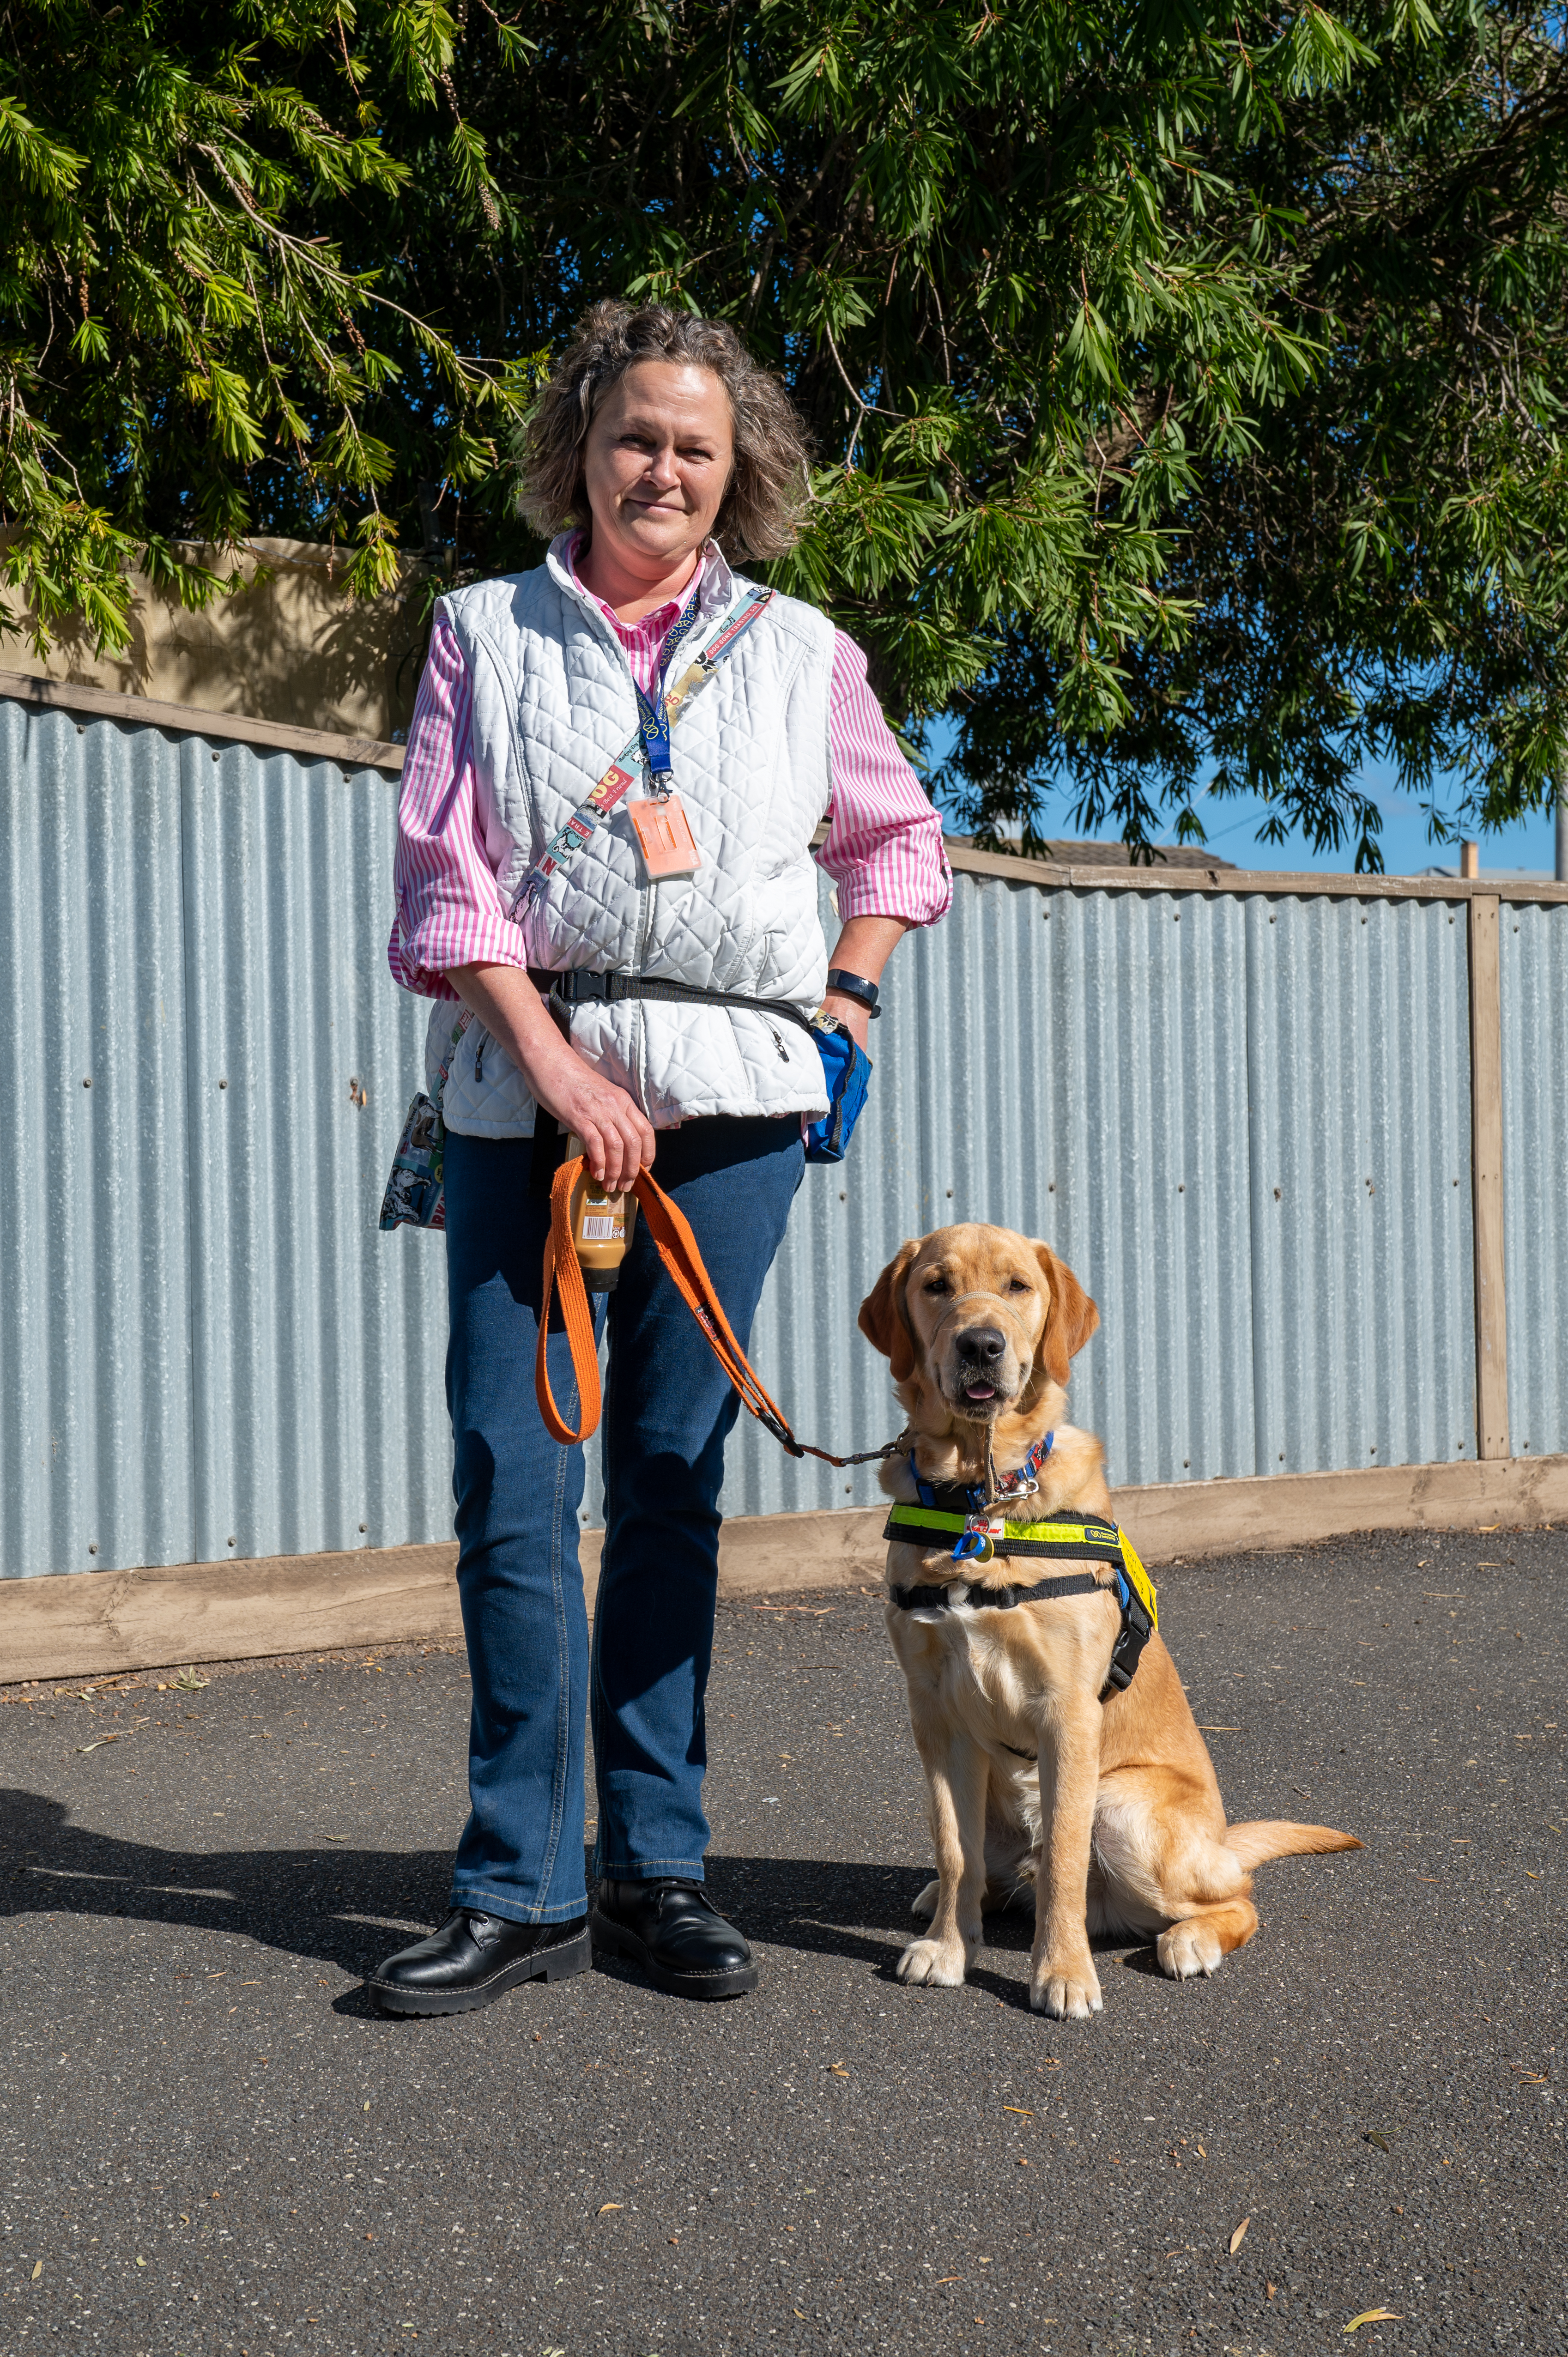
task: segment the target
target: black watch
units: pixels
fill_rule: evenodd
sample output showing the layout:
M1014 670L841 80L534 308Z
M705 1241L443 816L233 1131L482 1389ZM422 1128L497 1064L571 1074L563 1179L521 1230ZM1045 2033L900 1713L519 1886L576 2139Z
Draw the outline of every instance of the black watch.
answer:
M865 978L842 969L832 968L827 974L827 988L829 992L849 997L865 1007L872 1020L879 1018L880 1014L878 985Z

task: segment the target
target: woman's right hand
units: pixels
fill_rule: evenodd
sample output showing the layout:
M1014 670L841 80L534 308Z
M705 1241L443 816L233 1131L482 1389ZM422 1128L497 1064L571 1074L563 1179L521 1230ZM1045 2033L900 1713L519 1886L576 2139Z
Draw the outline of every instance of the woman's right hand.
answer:
M592 1177L611 1194L628 1190L639 1168L653 1164L657 1134L628 1092L596 1073L556 1030L553 1020L546 1017L554 1048L526 1060L521 1067L537 1103L552 1113L562 1128L580 1137Z
M612 1193L628 1190L640 1168L654 1163L656 1132L628 1093L594 1071L561 1034L542 998L523 971L506 964L478 964L449 970L446 978L523 1075L536 1102L583 1141L587 1166L595 1180Z

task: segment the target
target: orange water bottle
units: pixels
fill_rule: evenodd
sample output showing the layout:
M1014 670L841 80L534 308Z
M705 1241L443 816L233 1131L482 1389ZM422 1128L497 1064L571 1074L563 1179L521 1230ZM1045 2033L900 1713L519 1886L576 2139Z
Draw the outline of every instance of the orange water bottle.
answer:
M572 1189L569 1211L572 1242L582 1271L585 1286L589 1293L607 1293L617 1286L622 1263L634 1233L638 1203L633 1193L609 1193L592 1177L585 1163ZM566 1141L567 1160L585 1154L583 1142L574 1134Z

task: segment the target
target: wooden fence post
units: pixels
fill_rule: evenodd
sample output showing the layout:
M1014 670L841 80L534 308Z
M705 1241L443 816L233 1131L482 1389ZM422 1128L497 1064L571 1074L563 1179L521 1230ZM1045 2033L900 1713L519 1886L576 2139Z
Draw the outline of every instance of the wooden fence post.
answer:
M1472 895L1468 902L1468 955L1477 1450L1481 1459L1506 1458L1509 1453L1504 1248L1499 954L1499 897L1490 893Z

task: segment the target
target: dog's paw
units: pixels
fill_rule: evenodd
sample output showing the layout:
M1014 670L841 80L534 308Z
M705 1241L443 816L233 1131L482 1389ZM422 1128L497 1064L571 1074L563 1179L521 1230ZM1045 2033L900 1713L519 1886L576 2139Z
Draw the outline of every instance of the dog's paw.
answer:
M1224 1950L1212 1929L1200 1923L1177 1923L1161 1935L1156 1943L1156 1954L1161 1968L1168 1977L1179 1978L1211 1975L1222 1961Z
M1085 2019L1102 2009L1101 1991L1092 1964L1087 1956L1080 1963L1060 1966L1046 1964L1034 1975L1029 2000L1033 2009L1056 2019Z
M912 1902L911 1912L918 1920L929 1921L935 1915L940 1889L939 1878L932 1878L923 1889Z
M964 1982L967 1955L961 1942L945 1943L929 1938L911 1942L902 1955L897 1967L898 1978L912 1986L959 1986Z

